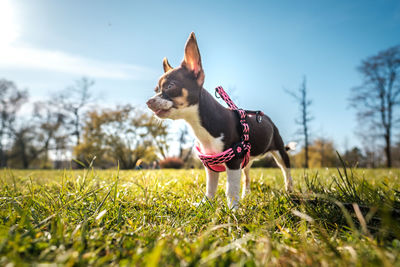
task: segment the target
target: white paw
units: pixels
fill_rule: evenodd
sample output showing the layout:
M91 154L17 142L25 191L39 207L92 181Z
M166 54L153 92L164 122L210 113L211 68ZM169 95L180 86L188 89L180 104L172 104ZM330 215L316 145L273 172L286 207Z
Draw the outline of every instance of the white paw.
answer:
M228 197L228 205L229 209L233 210L231 211L235 211L237 210L239 206L239 202L238 199L232 198L232 199Z
M206 197L203 197L201 201L192 203L193 206L196 207L202 206L208 203L211 204L210 200Z
M250 189L244 189L242 192L241 198L243 199L248 195L250 194Z
M291 192L293 192L293 185L291 181L285 185L285 187L286 191L290 193Z
M239 207L239 203L235 203L237 204L233 204L232 208L231 206L230 209L232 212L236 212L237 211Z

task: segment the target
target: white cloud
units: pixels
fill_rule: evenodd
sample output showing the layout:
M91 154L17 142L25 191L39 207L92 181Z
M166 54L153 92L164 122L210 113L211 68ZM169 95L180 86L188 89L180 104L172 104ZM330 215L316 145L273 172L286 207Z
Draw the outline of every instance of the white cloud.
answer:
M48 72L56 72L83 76L87 76L95 78L103 78L123 80L141 80L154 78L154 72L147 68L134 65L96 60L60 51L56 51L34 48L27 46L16 45L20 36L17 11L13 5L11 0L0 0L0 69L5 69L9 70L14 68L19 70L24 69L42 70Z
M10 1L8 0L0 0L0 48L5 45L7 45L15 41L19 36L19 28L17 23L16 22L15 14L14 9Z
M153 75L153 71L144 67L128 64L107 62L95 60L58 51L52 51L33 48L10 46L5 46L0 49L0 68L26 68L30 69L51 71L78 75L82 75L97 78L121 79L126 80L140 80L147 79Z

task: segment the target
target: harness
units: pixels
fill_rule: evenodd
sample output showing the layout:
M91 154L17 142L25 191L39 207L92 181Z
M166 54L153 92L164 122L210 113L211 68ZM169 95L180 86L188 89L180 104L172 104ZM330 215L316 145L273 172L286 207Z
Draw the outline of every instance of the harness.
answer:
M218 93L222 99L226 102L230 109L236 112L240 118L241 130L241 136L240 141L231 146L230 148L222 152L215 154L203 154L200 149L198 145L196 147L197 155L202 162L204 166L216 172L220 172L225 171L226 167L222 164L230 161L235 158L243 158L241 165L243 169L249 162L250 155L251 145L249 141L249 126L247 122L247 114L251 114L256 115L256 119L259 124L262 119L263 112L259 111L254 111L239 109L233 102L228 95L220 85L215 90L215 96L219 99Z

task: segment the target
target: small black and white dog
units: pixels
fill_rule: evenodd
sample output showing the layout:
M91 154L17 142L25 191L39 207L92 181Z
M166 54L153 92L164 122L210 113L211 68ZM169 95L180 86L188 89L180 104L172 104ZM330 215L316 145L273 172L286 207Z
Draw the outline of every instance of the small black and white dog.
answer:
M155 90L156 94L146 102L148 106L160 119L184 119L191 127L199 143L202 152L208 154L214 154L224 151L240 140L240 124L237 115L234 111L224 107L215 100L203 87L205 76L202 66L200 54L194 33L191 33L185 47L184 58L180 66L172 68L165 57L163 61L164 73L159 80ZM268 116L262 114L262 120L258 122L255 115L248 115L247 122L250 128L249 132L251 148L250 161L243 171L245 177L244 188L242 192L242 198L250 191L250 178L249 173L252 159L271 153L282 171L285 181L286 191L292 191L293 185L290 169L290 163L287 151L295 149L296 143L292 142L285 146L277 128ZM226 194L230 208L237 208L239 201L241 173L241 163L244 158L234 158L226 163L227 179ZM215 195L218 183L219 173L206 168L207 183L206 188L206 197L212 199Z

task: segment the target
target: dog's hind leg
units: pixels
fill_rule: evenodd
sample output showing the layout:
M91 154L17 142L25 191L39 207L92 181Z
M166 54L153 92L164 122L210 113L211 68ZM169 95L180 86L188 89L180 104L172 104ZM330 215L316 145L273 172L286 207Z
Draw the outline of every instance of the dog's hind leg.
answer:
M250 161L247 166L243 169L244 179L244 185L242 191L242 198L244 198L250 191L250 185L251 181L250 176L250 170L252 162L253 161Z
M287 152L283 149L276 151L271 151L271 153L277 164L281 169L284 177L285 187L285 188L287 192L291 192L293 189L293 182L290 171L290 161Z

